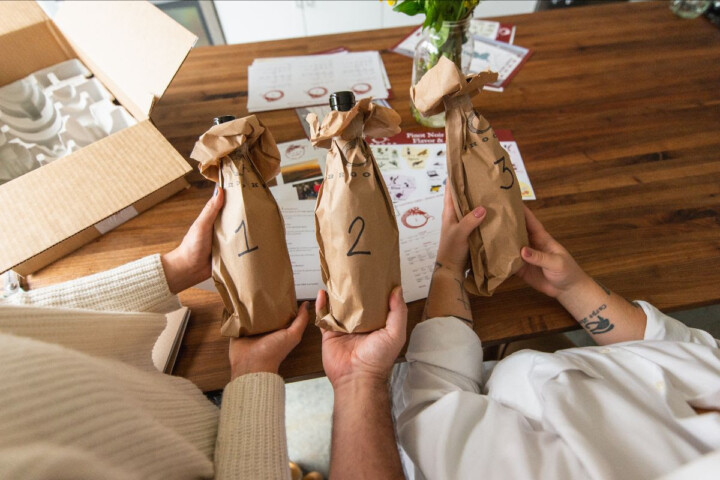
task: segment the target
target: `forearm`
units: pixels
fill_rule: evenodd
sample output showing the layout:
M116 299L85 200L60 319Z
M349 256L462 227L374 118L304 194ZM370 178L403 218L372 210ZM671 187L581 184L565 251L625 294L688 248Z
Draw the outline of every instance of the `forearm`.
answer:
M462 319L471 327L473 323L471 307L469 298L463 284L464 277L462 271L458 271L447 267L442 263L436 262L434 271L432 277L428 297L426 302L422 320L445 316L453 316Z
M194 265L185 258L183 258L183 252L179 249L175 249L165 254L161 255L161 260L168 287L173 294L177 294L201 282L209 276L206 264Z
M330 472L330 478L357 479L377 478L392 479L400 479L404 477L396 444L391 412L389 390L386 378L363 378L345 379L335 386Z
M581 280L557 297L558 301L593 338L600 345L643 339L646 326L646 315L641 307L612 292L586 274Z

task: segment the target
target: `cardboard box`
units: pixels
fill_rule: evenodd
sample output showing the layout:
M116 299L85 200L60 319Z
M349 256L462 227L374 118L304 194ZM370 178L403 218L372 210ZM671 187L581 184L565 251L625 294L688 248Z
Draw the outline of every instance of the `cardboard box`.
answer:
M41 69L72 58L79 58L130 113L138 123L0 186L0 272L12 269L25 276L54 261L188 186L184 177L192 168L148 120L154 104L161 97L195 42L196 37L149 3L143 2L62 2L54 23L34 1L3 2L0 6L0 85L5 85Z

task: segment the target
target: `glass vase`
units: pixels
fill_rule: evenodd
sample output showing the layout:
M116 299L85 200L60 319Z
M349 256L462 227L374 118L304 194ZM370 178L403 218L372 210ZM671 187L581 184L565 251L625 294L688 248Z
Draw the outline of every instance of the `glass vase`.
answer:
M474 44L473 37L469 32L471 16L463 20L451 22L443 22L439 30L428 28L416 47L413 61L412 76L412 86L416 85L427 71L437 64L441 56L445 56L459 67L464 74L468 75L474 51ZM444 127L445 119L444 113L428 117L422 116L417 110L411 100L410 105L412 114L418 123L427 127L438 128Z
M677 15L682 18L691 19L699 17L701 15L710 7L712 0L670 0L670 9Z

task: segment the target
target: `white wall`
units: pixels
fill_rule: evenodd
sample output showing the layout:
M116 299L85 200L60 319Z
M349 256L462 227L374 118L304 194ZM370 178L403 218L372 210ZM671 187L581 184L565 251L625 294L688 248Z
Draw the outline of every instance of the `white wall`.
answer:
M475 18L489 18L493 17L531 13L535 11L538 0L484 0L475 8L474 15Z
M424 15L409 16L393 11L386 1L367 0L213 0L227 43L244 43L336 33L367 30L421 24L424 20ZM485 18L534 12L538 0L484 0L475 8L474 17ZM36 0L52 18L58 6L57 0Z
M245 43L277 39L386 28L409 25L420 25L424 20L424 15L409 16L393 11L386 1L370 0L287 0L283 1L263 0L246 0L242 1L224 0L213 0L228 43ZM474 16L484 18L534 12L538 0L485 0L476 7Z
M228 44L270 40L305 36L306 32L301 8L295 0L269 1L221 1L215 0L215 6L224 35Z
M43 9L47 15L51 18L53 18L58 9L59 5L57 0L37 0L37 2Z

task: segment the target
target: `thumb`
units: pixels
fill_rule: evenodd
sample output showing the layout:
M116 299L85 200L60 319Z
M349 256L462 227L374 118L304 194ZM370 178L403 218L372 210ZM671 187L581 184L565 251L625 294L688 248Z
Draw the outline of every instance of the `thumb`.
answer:
M324 290L320 289L316 297L315 306L316 315L318 318L322 316L322 312L326 306L327 302L327 294Z
M207 202L195 222L202 228L208 228L213 225L218 214L222 208L224 203L224 189L216 187L214 194Z
M404 344L407 320L407 306L403 298L402 287L398 286L393 289L389 301L389 311L386 322L386 329L393 338L402 338Z
M460 229L467 238L475 229L479 227L486 217L487 213L486 209L482 206L478 206L469 213L462 218L458 224Z
M296 317L292 322L287 328L288 333L298 342L300 341L307 326L309 322L308 302L303 302Z
M562 270L562 258L558 254L540 251L529 247L523 247L521 253L523 260L527 263L545 269L557 271Z

